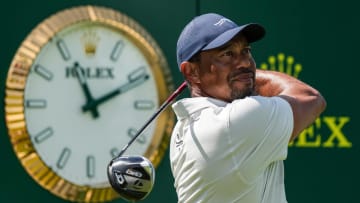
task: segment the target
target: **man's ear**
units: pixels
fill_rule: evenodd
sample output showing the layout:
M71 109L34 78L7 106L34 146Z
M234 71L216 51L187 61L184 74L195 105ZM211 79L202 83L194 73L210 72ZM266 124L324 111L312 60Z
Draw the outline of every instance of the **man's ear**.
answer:
M181 63L180 68L180 69L182 73L188 82L189 81L191 83L198 83L200 82L199 75L199 69L198 64L185 61L186 62Z

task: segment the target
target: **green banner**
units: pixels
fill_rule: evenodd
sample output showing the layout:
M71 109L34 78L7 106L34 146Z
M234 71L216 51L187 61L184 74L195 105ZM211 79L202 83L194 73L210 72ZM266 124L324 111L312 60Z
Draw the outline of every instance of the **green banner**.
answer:
M197 14L216 12L233 20L239 24L253 22L258 22L266 28L266 35L264 39L252 45L253 54L259 69L277 70L293 76L313 86L321 92L327 101L327 109L314 123L304 130L296 140L289 144L288 158L285 162L285 180L288 203L319 203L358 202L356 192L357 184L360 180L359 153L360 140L356 130L359 123L359 111L356 93L357 81L357 58L360 29L357 25L360 14L354 1L347 0L343 1L287 1L283 0L275 1L262 0L258 1L217 0L189 0L175 1L157 0L153 1L135 0L113 0L103 1L97 0L65 1L24 1L14 0L2 4L0 15L3 22L1 32L0 64L3 69L0 73L1 87L1 100L0 153L3 161L1 165L0 202L67 202L42 187L30 177L16 155L14 145L21 137L11 141L6 123L10 120L19 118L6 116L5 104L14 98L5 98L8 72L15 55L22 42L39 23L59 11L79 5L97 5L114 9L131 17L142 26L157 42L169 65L174 87L180 85L183 79L178 71L175 52L177 38L185 24ZM167 150L156 171L156 182L152 192L143 202L177 202ZM119 198L112 202L126 202ZM12 92L18 99L22 96ZM189 96L185 92L182 97Z

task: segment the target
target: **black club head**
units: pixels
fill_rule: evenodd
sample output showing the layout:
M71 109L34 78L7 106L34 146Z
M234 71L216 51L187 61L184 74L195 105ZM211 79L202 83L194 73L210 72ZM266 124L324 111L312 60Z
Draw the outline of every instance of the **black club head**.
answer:
M151 162L146 158L142 156L121 156L115 158L109 163L107 171L109 181L113 189L119 193L121 197L129 201L138 201L144 199L151 191L153 187L155 178L155 170Z

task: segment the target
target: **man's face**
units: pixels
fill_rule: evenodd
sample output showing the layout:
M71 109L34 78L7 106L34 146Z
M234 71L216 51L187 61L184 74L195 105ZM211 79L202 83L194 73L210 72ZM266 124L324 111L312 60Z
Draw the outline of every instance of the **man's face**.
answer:
M204 96L208 96L230 102L236 99L243 98L254 94L255 80L256 65L251 53L250 47L244 36L238 36L223 46L212 50L204 51L200 53L199 70L199 81L200 79L199 87Z

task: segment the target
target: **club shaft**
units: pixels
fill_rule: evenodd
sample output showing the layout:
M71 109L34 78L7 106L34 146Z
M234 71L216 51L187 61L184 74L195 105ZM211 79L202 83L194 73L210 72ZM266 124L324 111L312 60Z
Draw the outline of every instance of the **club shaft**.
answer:
M183 82L167 99L159 108L147 121L137 132L135 136L128 142L120 152L118 156L118 157L123 155L128 148L137 138L149 125L153 120L157 118L157 117L172 101L184 90L186 86L186 82Z

